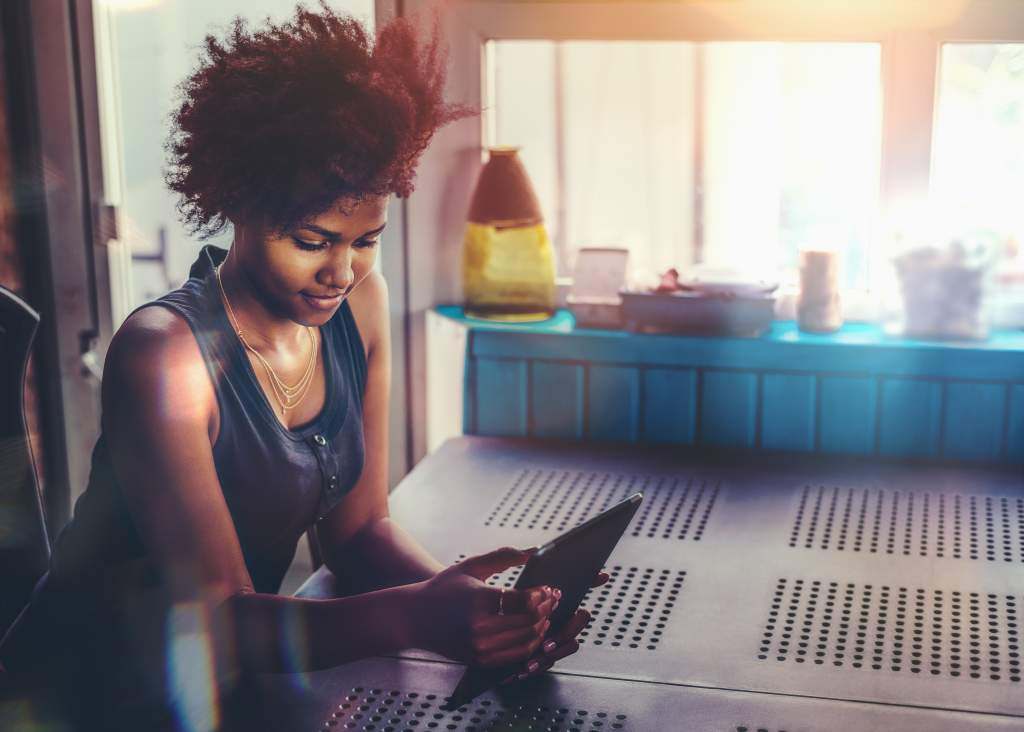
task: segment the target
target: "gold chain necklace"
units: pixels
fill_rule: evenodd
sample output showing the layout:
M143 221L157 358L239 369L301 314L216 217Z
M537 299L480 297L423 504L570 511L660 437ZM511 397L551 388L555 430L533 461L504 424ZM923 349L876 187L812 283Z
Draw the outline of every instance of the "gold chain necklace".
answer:
M317 339L311 326L305 326L311 342L311 355L303 374L295 385L288 385L278 376L270 364L247 340L237 322L222 282L220 269L222 264L215 269L215 273L229 319L240 341L247 350L253 353L266 370L270 380L272 391L284 414L289 410L297 407L303 400L307 394L312 383L316 370L318 347Z

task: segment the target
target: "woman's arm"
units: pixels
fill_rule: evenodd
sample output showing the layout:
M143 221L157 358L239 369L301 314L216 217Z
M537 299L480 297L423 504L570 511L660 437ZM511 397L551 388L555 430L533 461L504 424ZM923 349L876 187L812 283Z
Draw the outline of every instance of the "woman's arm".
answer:
M366 351L367 377L363 401L363 421L365 448L364 468L359 480L349 493L315 528L325 564L337 577L346 594L426 580L445 568L409 534L388 516L388 421L391 363L388 293L385 281L378 272L372 272L348 298Z
M279 596L242 593L227 599L216 618L217 627L234 624L232 639L238 649L237 665L249 671L293 671L321 669L364 657L384 654L411 647L426 649L466 663L488 666L524 661L538 651L558 597L550 587L506 591L500 605L507 612L497 615L501 590L483 584L489 576L526 561L529 553L505 546L483 555L475 555L425 581L334 600L309 600Z
M338 578L346 594L368 591L428 580L446 567L432 556L417 540L390 517L384 517L370 522L346 543L337 548L334 559L331 554L325 554L325 563Z

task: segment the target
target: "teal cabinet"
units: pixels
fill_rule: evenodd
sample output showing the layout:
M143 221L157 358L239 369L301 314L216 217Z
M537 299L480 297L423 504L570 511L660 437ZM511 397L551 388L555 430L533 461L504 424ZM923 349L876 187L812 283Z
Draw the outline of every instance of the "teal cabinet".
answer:
M459 308L441 307L436 314L467 327L463 430L471 434L677 445L700 445L757 450L931 460L1024 464L1024 333L1003 332L982 343L938 343L886 337L877 327L854 324L828 336L799 333L793 323L777 322L763 337L746 339L652 335L575 328L570 314L562 311L548 323L520 326L494 325L464 318Z

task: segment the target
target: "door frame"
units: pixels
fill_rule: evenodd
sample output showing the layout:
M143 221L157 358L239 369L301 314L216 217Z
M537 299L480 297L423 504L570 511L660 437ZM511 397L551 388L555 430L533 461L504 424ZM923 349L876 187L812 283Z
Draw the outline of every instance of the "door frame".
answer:
M103 194L91 1L87 0L7 0L0 9L4 60L8 73L7 103L12 141L16 234L26 270L27 300L42 313L37 348L45 480L45 499L49 529L54 536L70 517L72 500L86 487L90 466L90 453L99 433L99 371L112 333L109 280L105 244L107 229Z

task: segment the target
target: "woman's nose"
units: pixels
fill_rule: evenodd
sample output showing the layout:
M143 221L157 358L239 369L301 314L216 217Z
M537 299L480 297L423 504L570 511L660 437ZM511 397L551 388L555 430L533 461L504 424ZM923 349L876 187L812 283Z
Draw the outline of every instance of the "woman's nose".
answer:
M340 290L346 290L354 283L354 271L352 265L352 256L350 248L346 247L332 258L328 267L321 271L321 284L331 285Z

